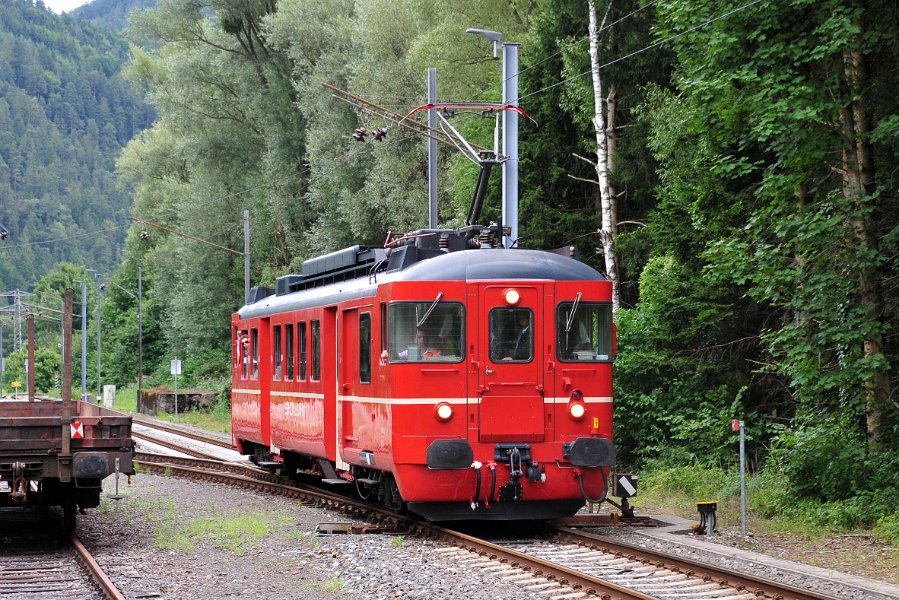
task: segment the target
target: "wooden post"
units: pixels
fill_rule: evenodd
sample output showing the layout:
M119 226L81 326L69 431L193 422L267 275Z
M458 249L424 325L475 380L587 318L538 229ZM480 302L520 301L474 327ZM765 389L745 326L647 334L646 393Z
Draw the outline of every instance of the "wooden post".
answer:
M63 408L63 413L61 449L61 455L70 455L70 436L69 429L73 413L71 392L72 384L72 334L73 288L66 288L64 298L65 302L63 320L64 320L62 358L63 368L62 394Z
M28 394L28 402L35 402L35 343L34 314L28 313L27 318L28 346L27 357L27 362L28 372L27 376Z

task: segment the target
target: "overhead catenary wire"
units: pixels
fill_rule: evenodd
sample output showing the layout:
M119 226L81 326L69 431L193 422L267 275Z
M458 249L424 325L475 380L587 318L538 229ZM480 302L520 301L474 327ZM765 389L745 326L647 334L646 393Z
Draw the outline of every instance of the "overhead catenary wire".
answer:
M736 8L716 17L711 18L684 31L669 37L603 64L598 67L600 70L672 41L708 25L756 5L765 0L752 0L752 1L740 7ZM593 70L592 68L584 72L555 83L530 93L519 97L519 103L525 99L545 92L559 86L592 74Z
M7 250L52 243L71 240L89 236L94 236L123 228L126 225L117 225L112 227L96 231L82 233L64 237L25 243L0 246L0 250Z
M588 39L587 37L580 37L562 46L558 51L518 71L513 77L517 77L537 67L563 53L563 52ZM649 7L653 6L659 0L654 0L641 6L630 13L603 27L597 31L597 35L602 33ZM483 89L473 97L478 98L484 95L489 90ZM510 78L501 81L501 86L505 84Z

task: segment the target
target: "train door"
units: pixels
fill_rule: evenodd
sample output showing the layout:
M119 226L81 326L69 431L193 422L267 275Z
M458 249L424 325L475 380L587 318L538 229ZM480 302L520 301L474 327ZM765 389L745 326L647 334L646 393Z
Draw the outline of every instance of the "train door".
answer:
M361 441L368 429L364 416L365 410L358 400L371 396L371 312L367 309L361 312L356 308L343 310L340 319L339 385L337 411L337 421L339 450L344 451L343 459L351 460L346 451L350 449L358 455Z
M351 376L344 371L349 367L341 346L348 337L345 320L346 312L338 317L337 307L327 307L324 312L322 343L323 356L327 357L323 364L322 380L325 394L325 434L327 441L327 457L333 460L338 470L349 470L349 465L341 457L342 439L342 428L343 396L351 395L352 391L342 385L348 381L352 381Z
M269 318L262 318L259 323L258 332L252 331L253 375L258 381L260 393L260 417L262 444L269 447L271 441L271 416L270 403L271 383L273 374L271 338L271 323Z
M477 322L476 348L477 380L479 400L478 415L479 442L540 442L545 437L543 370L544 359L543 336L543 285L533 284L512 286L482 283L475 285L478 299Z

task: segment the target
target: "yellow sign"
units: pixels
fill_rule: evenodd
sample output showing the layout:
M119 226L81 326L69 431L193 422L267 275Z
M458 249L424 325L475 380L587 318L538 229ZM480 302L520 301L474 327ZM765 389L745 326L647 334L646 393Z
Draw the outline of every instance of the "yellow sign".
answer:
M22 386L21 382L17 381L12 381L10 385L17 388Z

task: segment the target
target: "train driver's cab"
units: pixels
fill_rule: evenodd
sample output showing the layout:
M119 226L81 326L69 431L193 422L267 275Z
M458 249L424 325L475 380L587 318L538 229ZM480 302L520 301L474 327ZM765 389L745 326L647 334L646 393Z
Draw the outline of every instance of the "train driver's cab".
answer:
M579 298L572 302L563 302L558 305L556 319L557 343L557 355L560 361L580 362L609 361L613 359L613 334L611 305L606 303L579 302Z
M394 302L389 305L389 354L391 362L419 362L426 361L449 362L460 362L464 356L464 338L463 334L464 310L461 303L437 301L429 302Z

